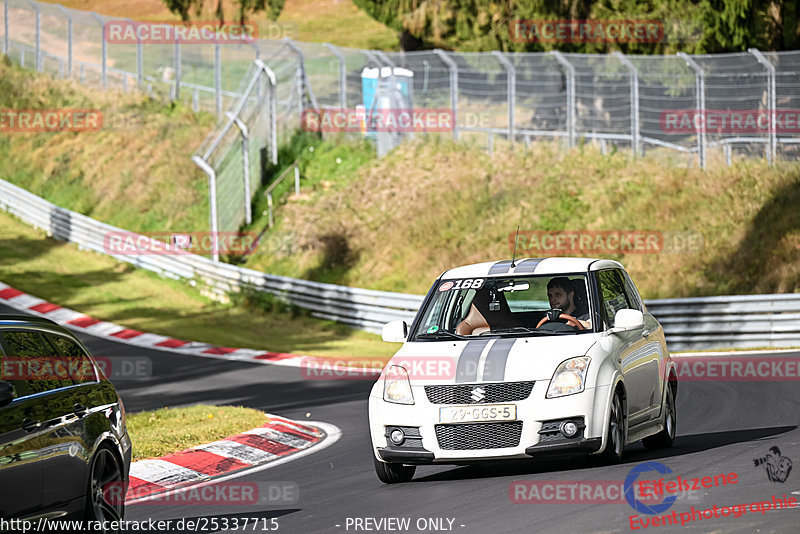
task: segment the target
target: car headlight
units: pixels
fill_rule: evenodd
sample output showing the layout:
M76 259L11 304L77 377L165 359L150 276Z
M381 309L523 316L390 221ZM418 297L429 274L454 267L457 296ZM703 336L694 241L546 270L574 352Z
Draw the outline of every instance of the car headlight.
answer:
M414 400L409 378L408 374L405 368L395 365L391 365L386 368L384 375L384 401L402 404L414 404Z
M578 393L584 391L585 387L585 380L588 367L591 357L578 357L566 360L558 366L551 380L546 397L547 398L553 398Z

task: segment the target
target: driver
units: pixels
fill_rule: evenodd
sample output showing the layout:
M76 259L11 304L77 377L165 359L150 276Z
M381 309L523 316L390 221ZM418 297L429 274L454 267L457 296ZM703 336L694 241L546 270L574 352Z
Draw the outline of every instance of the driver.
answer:
M574 285L572 281L566 277L555 277L548 282L547 289L548 298L550 303L551 309L561 309L563 313L574 317L586 328L591 328L590 318L588 309L583 305L577 309L575 305L575 294Z

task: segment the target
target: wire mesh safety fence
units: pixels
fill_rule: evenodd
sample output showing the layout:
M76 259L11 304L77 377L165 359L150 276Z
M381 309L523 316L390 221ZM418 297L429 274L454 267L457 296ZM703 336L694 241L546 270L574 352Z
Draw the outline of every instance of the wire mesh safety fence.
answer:
M368 97L364 80L364 68L401 68L411 72L406 101L415 109L446 108L452 111L452 136L484 138L490 148L495 137L526 143L536 139L560 139L571 146L582 140L635 149L636 154L660 146L683 152L704 167L710 153L719 152L729 164L735 154L776 159L796 158L800 149L800 128L796 125L800 98L800 52L762 53L756 50L742 53L711 55L635 56L588 54L530 53L385 52L342 48L326 44L259 39L248 42L183 42L163 43L140 39L122 42L108 39L108 25L120 20L29 0L2 0L2 50L13 62L58 76L78 78L81 82L126 90L137 85L150 92L191 102L194 108L214 111L220 118L241 95L237 89L254 59L262 59L277 75L279 122L287 127L298 126L304 107L344 109L374 105L377 99ZM396 137L400 140L417 132L409 130Z
M324 43L302 43L284 39L217 40L149 39L135 31L132 39L115 39L113 29L125 24L144 24L27 0L1 0L2 52L24 67L111 89L139 89L216 113L219 126L196 152L195 161L214 175L217 230L233 230L250 219L246 191L255 191L269 154L295 130L309 127L303 120L307 111L339 110L345 126L334 122L320 132L345 132L374 139L380 155L413 135L442 135L483 143L490 152L498 139L526 145L535 140L556 140L568 146L586 142L598 143L602 150L625 148L635 155L662 148L684 156L686 162L705 168L710 160L730 164L737 157L760 157L772 161L800 159L800 52L749 52L709 55L628 56L621 54L528 53L419 51L389 52L343 48ZM388 107L409 108L414 116L429 109L439 120L435 127L375 128L375 118ZM149 23L157 30L170 24ZM356 127L346 121L356 118Z

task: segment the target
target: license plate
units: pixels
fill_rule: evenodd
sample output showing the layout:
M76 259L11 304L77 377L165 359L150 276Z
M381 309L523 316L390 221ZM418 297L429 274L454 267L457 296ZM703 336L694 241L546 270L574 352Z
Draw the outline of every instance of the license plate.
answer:
M516 420L516 405L512 404L494 404L492 405L472 405L440 407L440 423L450 423L473 422Z

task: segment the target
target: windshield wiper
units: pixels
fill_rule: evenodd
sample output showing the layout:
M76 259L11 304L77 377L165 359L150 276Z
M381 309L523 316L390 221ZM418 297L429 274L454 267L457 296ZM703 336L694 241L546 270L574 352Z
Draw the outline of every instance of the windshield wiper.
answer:
M546 335L539 331L527 327L519 326L514 327L502 329L491 330L483 332L479 335L491 335L498 334L496 335L509 334L516 334L521 333L537 335Z
M436 332L424 333L419 334L414 338L419 339L439 339L443 338L460 339L466 339L466 337L444 330L440 330Z

